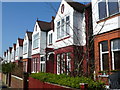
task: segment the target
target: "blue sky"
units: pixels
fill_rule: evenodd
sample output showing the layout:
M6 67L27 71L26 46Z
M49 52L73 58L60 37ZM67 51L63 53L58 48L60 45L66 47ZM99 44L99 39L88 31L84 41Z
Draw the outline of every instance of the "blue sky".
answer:
M51 6L51 5L57 10L59 6L60 2L50 2L52 3L46 2L34 2L36 3L30 2L3 2L2 5L2 50L3 52L7 50L9 47L13 45L14 42L15 44L18 37L23 38L24 38L25 33L28 28L29 31L33 31L33 29L36 19L39 18L39 20L46 21L51 21L51 17L56 15L56 14L52 7Z
M7 49L13 45L13 43L16 43L18 37L20 38L24 38L25 33L28 28L29 31L33 31L33 29L36 19L39 18L39 20L46 21L50 22L52 17L56 15L56 11L55 13L54 9L58 10L60 3L61 2L2 2L2 53L7 50Z

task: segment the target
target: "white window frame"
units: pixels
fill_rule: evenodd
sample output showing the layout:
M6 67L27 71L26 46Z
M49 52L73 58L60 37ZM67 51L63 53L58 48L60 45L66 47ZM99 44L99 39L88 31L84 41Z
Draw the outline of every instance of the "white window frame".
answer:
M40 56L40 71L42 72L46 72L46 63L45 64L46 60L42 61L41 60L42 57L45 59L46 59L45 56L42 56L41 58ZM43 65L44 63L44 68L45 70L43 70L43 66L41 70L41 63Z
M101 71L103 71L103 61L102 59L103 57L102 58L103 54L109 54L109 51L104 51L103 53L102 48L102 44L100 42L100 63Z
M65 63L66 63L65 58L65 53L62 53L61 56L61 74L63 74L65 70L65 66L66 68ZM63 65L64 65L64 66L63 67Z
M60 54L57 54L57 73L59 76L60 72Z
M33 35L33 49L34 49L39 47L39 33L37 33ZM38 37L35 38L35 36L38 36ZM36 43L37 46L35 46ZM37 44L36 42L37 40Z
M69 29L68 27L69 31L68 29L69 32L67 32L67 28L67 24L69 24L69 27L70 27L70 15L65 15L64 17L57 21L57 40L64 38L70 35L70 32L70 28ZM67 17L69 17L69 20L67 22ZM60 25L58 27L58 22L60 22ZM60 31L58 33L58 28ZM62 21L62 20L64 20L63 24ZM62 29L63 27L63 31Z
M112 16L118 13L120 13L120 0L116 0L118 1L118 4L119 12L115 13L111 15L109 15L109 11L108 2L110 0L105 0L106 4L106 12L107 16L103 18L99 19L100 20L104 19L110 16ZM98 3L98 4L103 1L104 0L99 0ZM98 9L98 13L99 14L99 11ZM98 15L98 17L100 16ZM99 6L98 7L99 9Z
M111 47L112 59L112 70L115 70L115 64L114 55L114 51L120 51L120 49L113 49L113 39L111 42Z
M26 43L28 42L24 43L23 48L23 54L26 54L28 50L28 43ZM26 49L25 50L25 48L26 48Z
M69 52L67 54L66 52L67 64L67 75L70 71L71 73L71 58L69 58L69 54L72 54ZM70 55L70 56L71 56L72 55ZM70 65L70 66L69 67L69 65Z

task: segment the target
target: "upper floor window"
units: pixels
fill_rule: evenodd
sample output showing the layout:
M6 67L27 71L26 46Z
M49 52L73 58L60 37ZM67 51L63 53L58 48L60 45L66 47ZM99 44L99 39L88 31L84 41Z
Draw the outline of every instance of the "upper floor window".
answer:
M39 46L39 33L38 33L34 35L33 38L33 49L36 48L40 47Z
M57 39L60 38L60 20L57 24Z
M66 35L69 35L70 30L69 26L70 28L70 20L68 15L66 18Z
M109 56L108 45L108 41L102 41L100 44L100 60L101 70L108 70L109 68Z
M119 12L119 5L118 0L113 0L115 1L111 0L107 0L109 1L103 0L102 0L98 3L99 13L99 19L103 19L110 16L115 14Z
M24 54L27 53L27 44L26 42L23 46L23 50Z
M112 64L113 70L116 69L120 69L120 64L119 66L120 58L120 38L116 39L115 39L111 41L111 45L112 59Z
M70 25L70 16L66 16L66 17L61 19L61 23L60 20L57 24L57 39L64 37L68 35L69 35L70 31L70 27L69 29Z
M63 29L65 29L64 25L65 27L65 22L63 18L61 21L61 36L59 37L64 37L65 30Z
M49 34L49 44L52 44L52 34L53 33Z
M17 46L16 51L16 56L18 56L19 52L19 48Z

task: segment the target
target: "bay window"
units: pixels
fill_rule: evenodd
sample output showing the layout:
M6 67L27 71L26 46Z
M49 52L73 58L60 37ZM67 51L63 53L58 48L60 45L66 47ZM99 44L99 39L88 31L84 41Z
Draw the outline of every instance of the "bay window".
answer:
M71 57L70 54L72 53L67 53L67 75L71 70Z
M20 55L19 54L19 48L17 46L16 51L16 56Z
M57 39L63 38L64 37L70 34L70 27L69 29L70 25L70 16L66 16L66 17L61 19L61 23L60 21L58 22L57 23Z
M33 49L36 48L40 47L39 46L39 33L38 33L34 35L33 38Z
M100 59L101 71L105 70L109 70L109 56L108 45L108 41L102 41L100 44Z
M60 74L60 54L58 54L57 57L57 74Z
M111 41L111 45L112 59L112 64L113 70L117 70L118 68L120 71L120 64L119 66L120 58L120 38L116 39L115 39Z
M60 20L57 24L57 39L61 38L60 37Z
M70 25L70 20L68 15L66 18L66 36L69 35L70 31L70 27L69 29Z
M64 37L64 32L65 34L64 28L65 24L64 26L65 22L64 24L64 19L62 19L61 24L61 36L59 37Z
M65 53L64 53L62 54L61 55L61 73L65 73L66 67L65 57Z
M67 74L71 72L71 55L70 57L71 53L69 52L67 53L57 54L57 74L67 73Z
M26 42L23 46L23 54L26 54L27 52L27 44Z

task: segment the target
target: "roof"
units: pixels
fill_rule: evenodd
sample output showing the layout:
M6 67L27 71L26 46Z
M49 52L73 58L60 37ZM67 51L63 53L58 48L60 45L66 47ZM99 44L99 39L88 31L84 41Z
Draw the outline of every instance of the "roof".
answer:
M88 8L91 7L91 2L85 5L87 9L88 6Z
M74 9L77 11L82 13L83 12L85 7L87 7L85 5L78 2L77 2L70 0L65 0L72 8L73 6L73 10Z
M15 43L13 44L14 50L16 50L16 44Z
M11 54L12 48L13 47L9 47L9 50Z
M18 40L19 46L23 46L23 43L24 39L18 38Z
M4 52L4 56L6 56L6 52Z
M26 31L27 35L29 40L32 41L32 33L34 32Z
M41 21L37 20L38 24L42 31L47 31L51 30L51 23L49 22Z

